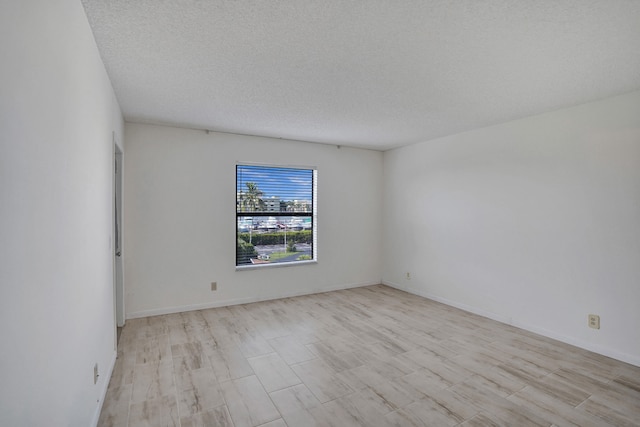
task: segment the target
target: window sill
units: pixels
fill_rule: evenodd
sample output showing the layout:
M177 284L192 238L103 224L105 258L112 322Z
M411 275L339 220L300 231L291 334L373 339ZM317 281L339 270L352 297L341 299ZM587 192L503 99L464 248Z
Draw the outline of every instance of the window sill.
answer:
M275 263L270 263L258 264L235 266L236 271L244 271L249 270L271 268L290 267L306 265L313 264L317 264L317 260L310 260L306 261L285 262Z

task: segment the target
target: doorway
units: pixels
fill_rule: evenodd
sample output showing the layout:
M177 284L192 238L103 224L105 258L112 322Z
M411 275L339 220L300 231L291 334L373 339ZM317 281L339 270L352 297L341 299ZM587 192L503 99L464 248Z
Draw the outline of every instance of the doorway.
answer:
M113 216L114 220L113 229L114 288L114 305L116 325L118 329L124 326L125 321L124 302L124 285L123 268L122 245L123 240L122 225L122 201L123 179L123 153L116 141L115 131L113 137L114 157L114 169L113 167L114 174L113 193L114 201ZM119 337L117 332L116 339L116 344Z

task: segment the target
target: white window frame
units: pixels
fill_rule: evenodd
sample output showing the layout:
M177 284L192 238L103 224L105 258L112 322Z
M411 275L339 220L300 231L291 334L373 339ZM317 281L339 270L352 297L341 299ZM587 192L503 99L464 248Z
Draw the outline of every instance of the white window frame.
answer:
M318 215L317 190L318 174L316 166L287 165L258 163L250 162L236 162L236 214L234 222L236 229L235 237L237 245L238 233L238 218L241 216L255 216L255 213L249 212L238 212L238 167L249 166L278 169L277 168L308 170L312 172L312 193L311 197L312 209L311 215L304 216L311 216L312 226L312 259L287 262L279 262L259 264L244 264L238 265L236 255L236 271L249 270L267 268L275 268L299 266L313 264L317 264L318 260ZM267 213L262 213L258 216L267 216ZM269 215L274 216L274 212L268 212ZM280 215L283 216L291 216L289 215Z

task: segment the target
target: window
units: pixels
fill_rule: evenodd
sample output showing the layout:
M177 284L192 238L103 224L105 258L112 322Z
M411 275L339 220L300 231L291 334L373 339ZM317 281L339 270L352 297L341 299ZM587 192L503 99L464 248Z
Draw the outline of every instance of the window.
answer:
M316 261L316 191L317 171L313 168L302 168L238 164L236 168L236 267L261 266L288 263L296 263Z

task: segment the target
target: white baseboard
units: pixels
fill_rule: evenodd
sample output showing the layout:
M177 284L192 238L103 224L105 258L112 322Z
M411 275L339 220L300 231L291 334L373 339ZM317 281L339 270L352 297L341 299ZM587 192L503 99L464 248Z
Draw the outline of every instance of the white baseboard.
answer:
M404 286L396 283L382 280L382 283L388 286L450 306L506 324L553 339L596 353L627 363L640 367L640 357L621 352L577 339L573 337L567 336L523 322L512 318L487 311L438 296L410 286Z
M627 363L640 367L640 357L634 356L629 354L581 340L573 337L567 336L548 330L520 322L516 320L512 324L513 326L550 338L593 352Z
M383 284L409 293L416 295L460 309L464 311L479 315L506 324L512 325L512 319L508 317L480 309L435 295L423 291L409 286L403 286L395 283L383 281Z
M147 317L191 311L228 306L258 302L291 297L315 294L360 287L380 284L379 280L378 282L371 282L363 283L338 285L326 288L318 289L314 289L303 291L270 295L264 296L239 298L209 302L205 303L180 306L165 307L156 309L145 310L129 313L127 313L126 318L130 319Z
M107 374L103 378L101 384L100 397L92 419L91 426L93 427L97 427L99 419L108 388L111 377L115 366L117 355L117 351L114 351L109 365Z

